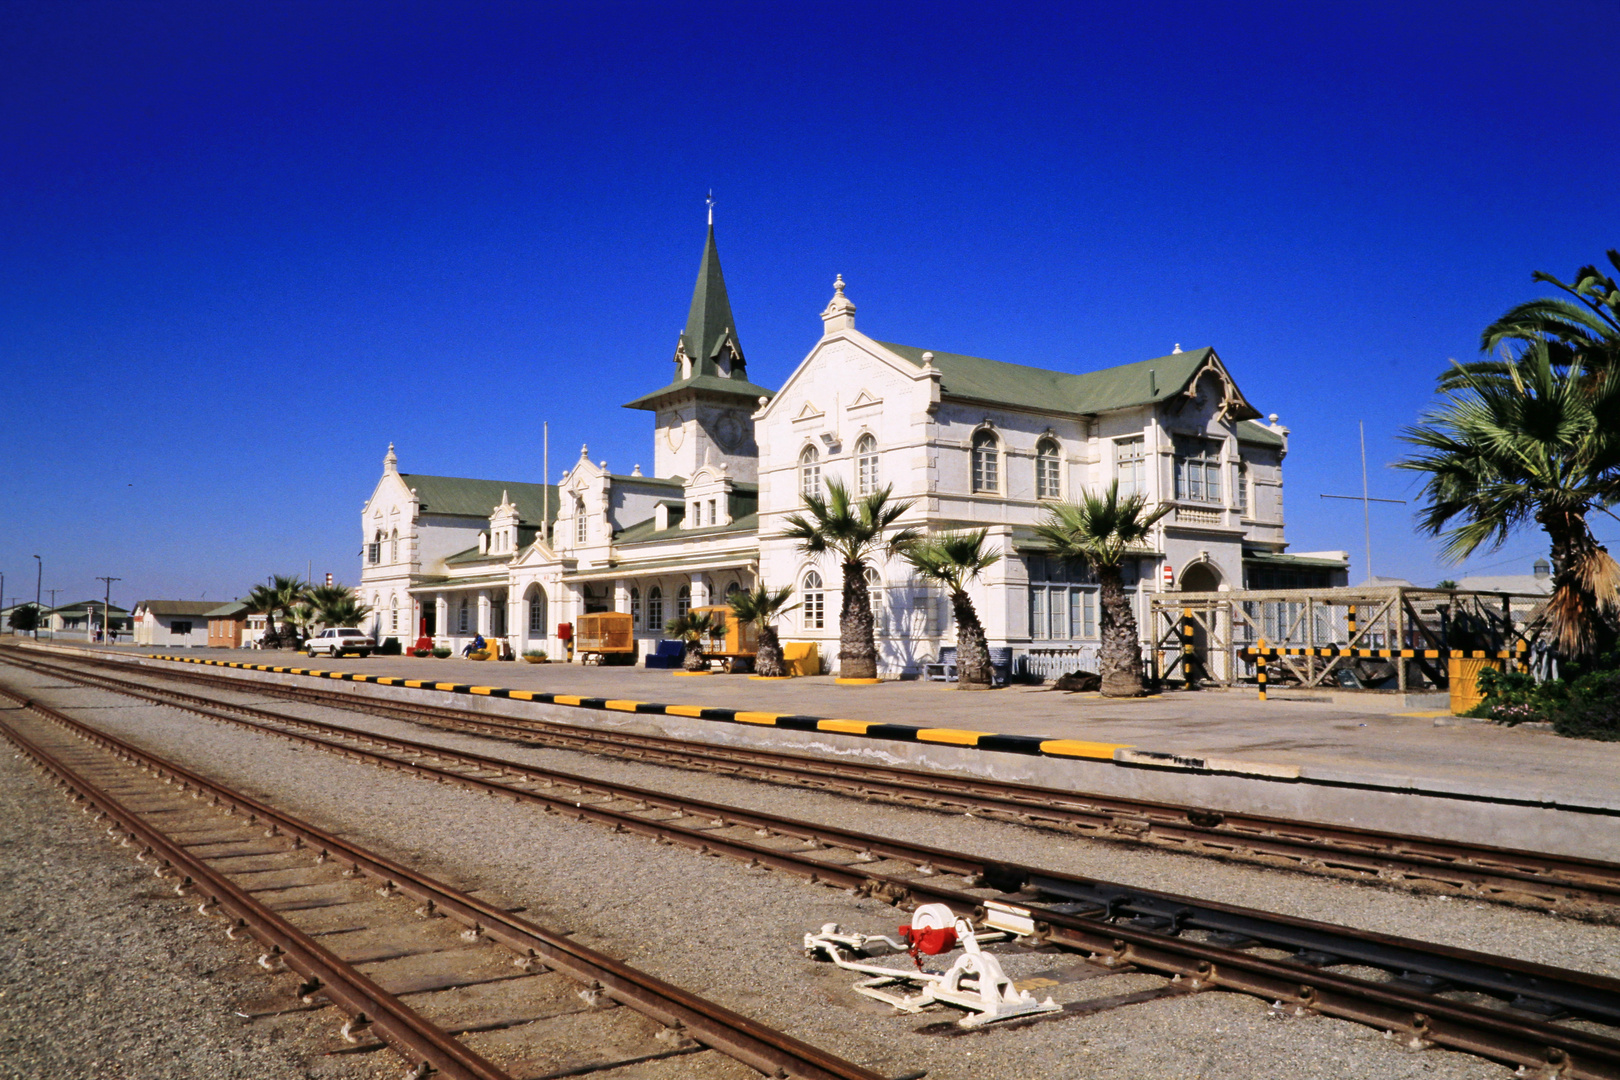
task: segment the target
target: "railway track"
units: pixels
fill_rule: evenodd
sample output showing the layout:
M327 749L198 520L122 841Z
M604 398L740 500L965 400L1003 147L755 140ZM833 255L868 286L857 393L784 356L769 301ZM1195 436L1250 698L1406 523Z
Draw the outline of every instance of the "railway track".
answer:
M1608 922L1620 921L1620 865L1592 859L1400 835L1378 831L1026 785L742 747L720 745L481 713L453 707L401 701L313 686L287 686L189 670L159 669L92 657L44 659L15 650L5 656L67 678L96 671L140 672L141 676L393 718L437 728L690 769L705 770L875 800L977 815L1102 839L1336 877L1419 892L1449 894Z
M163 686L104 688L408 774L464 787L612 828L899 903L939 902L986 924L1020 932L1025 940L1079 952L1096 966L1152 972L1175 982L1180 992L1225 989L1261 996L1285 1012L1318 1012L1370 1025L1411 1046L1441 1045L1516 1065L1526 1077L1620 1077L1620 980L1362 931L981 857L613 783L190 694Z
M390 1046L407 1061L409 1080L434 1076L464 1080L501 1080L582 1075L674 1057L693 1057L694 1076L735 1077L718 1055L768 1075L820 1080L882 1080L881 1076L586 948L509 910L376 854L142 749L7 691L21 707L0 720L0 734L62 786L70 799L197 906L200 913L224 918L229 936L250 935L265 946L258 965L270 973L288 972L284 1011L327 1002L344 1016L337 1045L360 1050Z

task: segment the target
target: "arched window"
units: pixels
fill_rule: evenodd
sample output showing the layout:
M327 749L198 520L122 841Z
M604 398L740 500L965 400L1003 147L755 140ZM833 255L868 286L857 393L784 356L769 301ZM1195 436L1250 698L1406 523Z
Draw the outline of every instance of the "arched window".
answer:
M993 431L981 430L974 435L972 441L972 491L976 493L982 492L991 493L998 492L1000 485L999 446Z
M383 538L383 531L379 528L374 535L373 541L368 545L367 558L369 564L376 565L380 563L381 559L381 546Z
M740 583L733 581L728 584L724 595L729 599L741 591Z
M801 452L799 459L800 487L801 495L812 496L819 495L821 490L821 470L818 452L814 446L808 444Z
M576 543L582 545L588 542L588 520L583 499L575 498L576 531Z
M390 539L390 562L399 562L399 536L397 528L392 531Z
M803 600L804 626L806 630L823 629L825 625L825 596L821 577L816 571L810 570L803 579Z
M869 596L869 603L873 618L874 636L886 636L886 607L882 576L876 568L868 566L864 573Z
M399 630L399 602L397 596L390 601L390 630L396 632Z
M878 489L878 456L876 438L869 433L864 435L857 441L855 449L857 484L857 494L863 496L873 493Z
M465 634L468 632L469 622L469 609L467 600L463 599L460 603L459 607L458 622L458 633Z
M660 588L655 586L649 590L647 605L647 615L649 628L659 632L663 632L664 618L663 596Z
M679 588L676 600L676 618L682 618L689 614L691 606L691 591L689 586L684 585Z
M642 624L642 612L641 597L638 588L632 587L629 591L629 602L633 628L638 630Z
M1051 438L1043 438L1037 443L1036 462L1036 486L1038 499L1061 499L1061 475L1060 450L1057 441Z
M529 613L528 628L531 636L545 636L546 608L544 594L537 589L535 589L529 600Z

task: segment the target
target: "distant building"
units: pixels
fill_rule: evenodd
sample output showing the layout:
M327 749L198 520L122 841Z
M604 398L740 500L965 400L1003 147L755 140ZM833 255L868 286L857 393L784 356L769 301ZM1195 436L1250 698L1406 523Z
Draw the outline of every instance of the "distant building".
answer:
M205 614L207 622L207 645L211 648L238 648L255 645L262 636L264 628L264 615L249 613L247 603L240 601L234 601L214 608Z
M1458 588L1463 590L1525 594L1550 594L1552 590L1551 567L1547 560L1539 558L1533 562L1531 574L1471 576L1458 580Z
M140 602L134 611L134 639L136 644L175 647L206 647L208 643L208 614L221 605L216 601L193 601L153 599Z
M100 600L87 600L71 604L63 605L47 610L42 629L48 630L52 637L63 636L92 639L97 631L102 630L104 614L110 614L111 628L116 632L128 633L133 626L129 611L113 604L104 612L104 602Z

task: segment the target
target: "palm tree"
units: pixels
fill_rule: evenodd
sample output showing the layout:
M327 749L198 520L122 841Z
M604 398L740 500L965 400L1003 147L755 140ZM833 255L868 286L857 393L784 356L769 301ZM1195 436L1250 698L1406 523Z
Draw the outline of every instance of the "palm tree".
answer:
M1050 541L1059 557L1089 563L1099 582L1102 645L1099 662L1102 694L1114 697L1133 697L1142 694L1141 661L1138 627L1124 591L1120 568L1130 549L1145 542L1153 527L1172 510L1167 504L1148 511L1145 496L1137 493L1121 500L1116 479L1103 494L1087 493L1079 503L1057 503L1048 507L1048 520L1036 528L1039 535Z
M308 602L314 607L318 621L325 627L357 627L374 609L361 602L353 589L342 584L312 586L309 590Z
M672 638L684 640L683 669L689 671L704 670L707 666L702 654L703 639L713 630L713 619L708 612L690 612L672 618L666 622L666 631Z
M949 589L957 628L958 689L988 689L994 679L983 629L967 591L967 585L1002 557L1000 552L986 552L983 547L989 529L982 528L976 531L948 531L920 540L905 551L904 556L922 577L944 585Z
M296 647L296 633L284 623L278 632L276 625L276 615L288 612L305 601L309 588L298 576L273 576L268 585L254 587L247 600L250 611L266 615L266 628L262 643L264 648L278 648L285 644Z
M373 609L351 593L345 596L323 602L316 601L316 606L321 623L328 627L358 627L371 613Z
M1599 339L1572 345L1573 331L1565 338L1538 338L1532 328L1516 338L1503 329L1500 340L1517 342L1498 360L1458 366L1439 380L1445 400L1400 437L1423 451L1395 466L1427 475L1420 526L1432 534L1445 536L1444 555L1458 562L1483 546L1494 551L1517 529L1535 522L1549 535L1554 573L1546 618L1557 646L1571 658L1601 653L1615 642L1615 629L1608 617L1620 608L1620 567L1593 535L1586 516L1620 502L1620 368L1615 352ZM1526 304L1503 317L1525 314ZM1612 288L1608 305L1620 307ZM1487 329L1487 341L1499 331Z
M1620 289L1613 278L1593 266L1579 268L1571 285L1543 272L1535 272L1533 280L1553 285L1574 299L1540 298L1515 306L1485 329L1480 340L1482 353L1505 346L1509 349L1541 340L1560 347L1554 354L1555 363L1576 364L1590 371L1620 363ZM1606 253L1611 264L1620 271L1620 251L1610 250Z
M758 628L758 644L755 663L757 675L776 678L783 677L786 671L777 631L771 620L799 605L786 605L794 589L791 585L774 590L770 589L761 580L752 591L734 593L727 598L734 616L741 625L755 624Z
M835 478L827 481L827 495L805 494L803 498L808 514L794 514L787 519L784 537L800 540L799 549L810 556L832 551L842 563L842 602L840 621L839 675L846 678L874 679L877 674L873 621L866 575L867 559L880 552L890 556L901 554L922 536L921 530L909 527L884 535L912 506L914 502L890 503L892 485L853 501L845 484Z

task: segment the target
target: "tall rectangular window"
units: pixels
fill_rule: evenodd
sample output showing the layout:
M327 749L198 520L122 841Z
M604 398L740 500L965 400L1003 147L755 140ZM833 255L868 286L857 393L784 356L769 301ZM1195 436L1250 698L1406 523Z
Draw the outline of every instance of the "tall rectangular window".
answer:
M1220 476L1220 444L1211 440L1199 439L1187 439L1176 442L1176 498L1184 501L1218 503L1222 501L1222 486Z
M1033 639L1048 639L1047 600L1047 590L1043 585L1032 584L1029 590L1030 612L1030 634Z
M1119 497L1124 498L1139 494L1146 494L1145 475L1145 440L1141 437L1129 438L1116 441L1116 476L1119 486Z
M975 493L993 493L999 491L999 445L994 435L988 431L980 431L973 437L971 447L972 489Z
M1248 464L1240 461L1236 467L1237 484L1236 489L1236 507L1246 517L1252 517L1253 513L1250 504L1250 489Z

